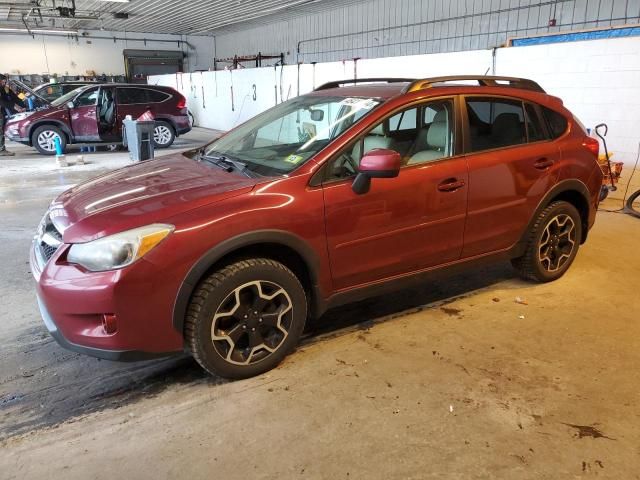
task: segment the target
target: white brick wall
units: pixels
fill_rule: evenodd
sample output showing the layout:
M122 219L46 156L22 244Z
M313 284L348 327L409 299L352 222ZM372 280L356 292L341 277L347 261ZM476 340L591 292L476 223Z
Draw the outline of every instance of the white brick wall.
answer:
M502 48L496 51L496 74L531 78L537 81L551 94L562 98L566 106L589 128L603 121L609 125L608 145L616 160L631 164L635 161L640 139L640 37L575 42L523 47ZM186 97L199 125L224 130L229 129L279 102L297 95L299 81L301 94L315 87L329 80L353 78L353 61L316 64L315 68L308 64L283 67L211 72L153 77L150 81L177 87ZM358 77L423 77L452 74L483 74L492 66L491 50L470 51L358 60ZM201 84L205 82L205 108L202 107ZM231 87L233 83L234 109L231 109ZM256 84L256 101L253 100L253 88Z
M589 128L603 122L609 125L608 145L616 161L623 161L628 165L635 162L640 140L640 37L623 38L508 48L497 50L496 74L527 77L538 81L546 91L563 99L564 104Z

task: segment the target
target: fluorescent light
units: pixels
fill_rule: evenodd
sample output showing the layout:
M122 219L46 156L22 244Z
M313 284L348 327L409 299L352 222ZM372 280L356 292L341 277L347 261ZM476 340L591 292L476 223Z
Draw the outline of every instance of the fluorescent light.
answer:
M14 28L0 27L0 32L21 33L30 33L35 34L42 33L75 35L78 34L78 30L64 30L42 29L34 29L28 30L25 28Z
M98 0L101 1L106 2L123 3L128 3L131 1L129 0Z

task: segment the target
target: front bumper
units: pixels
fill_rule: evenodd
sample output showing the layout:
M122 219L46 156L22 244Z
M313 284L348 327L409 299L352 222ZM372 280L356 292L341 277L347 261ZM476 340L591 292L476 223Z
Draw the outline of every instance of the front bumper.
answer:
M164 357L170 355L170 353L155 353L132 350L109 350L84 346L73 343L67 340L58 328L41 299L37 295L37 300L41 315L45 325L52 337L56 340L59 345L68 350L94 357L107 360L118 361L138 361L147 360Z
M62 245L47 261L35 240L30 253L31 270L36 281L36 295L43 320L48 331L62 347L80 353L108 360L137 361L167 356L183 352L183 337L172 326L172 306L174 298L163 284L155 266L142 260L126 269L107 272L86 272L73 265L66 264L62 259L69 245ZM114 334L107 334L102 325L103 313L116 315L118 328Z
M17 135L13 134L12 135L9 131L5 131L5 137L9 140L18 143L29 145L31 140L27 137L21 137Z

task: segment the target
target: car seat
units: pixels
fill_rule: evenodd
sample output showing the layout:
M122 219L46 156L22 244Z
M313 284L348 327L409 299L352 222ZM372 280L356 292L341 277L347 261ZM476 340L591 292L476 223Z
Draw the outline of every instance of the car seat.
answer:
M115 123L115 104L111 90L105 90L105 97L100 108L100 122L106 125L111 125Z
M392 147L392 139L385 135L383 123L378 125L365 136L364 141L364 152L365 154L371 150L379 148L388 149ZM352 151L352 158L357 161L359 161L361 157L361 146L362 142L358 141L355 145Z
M524 127L517 113L501 113L494 120L492 128L492 143L494 147L506 146L523 143L525 138Z
M448 147L449 132L447 111L443 109L436 113L430 126L419 131L416 140L414 148L414 153L407 162L408 165L417 163L421 163L441 158L449 154Z

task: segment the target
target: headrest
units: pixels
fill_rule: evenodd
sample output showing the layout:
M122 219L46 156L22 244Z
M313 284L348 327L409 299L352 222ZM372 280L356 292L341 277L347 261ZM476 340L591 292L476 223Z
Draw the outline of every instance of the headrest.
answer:
M524 135L523 129L521 124L519 115L516 113L500 113L495 119L492 129L492 135L501 139L506 142L511 142L520 140Z

